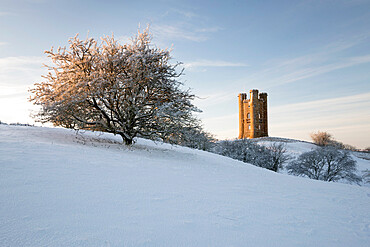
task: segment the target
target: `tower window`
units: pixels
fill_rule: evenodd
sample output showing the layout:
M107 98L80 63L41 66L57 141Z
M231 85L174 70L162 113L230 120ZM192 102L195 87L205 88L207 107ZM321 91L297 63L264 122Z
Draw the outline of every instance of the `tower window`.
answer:
M249 131L251 128L251 126L249 124L248 127Z
M250 117L250 113L248 113L247 116L248 120Z

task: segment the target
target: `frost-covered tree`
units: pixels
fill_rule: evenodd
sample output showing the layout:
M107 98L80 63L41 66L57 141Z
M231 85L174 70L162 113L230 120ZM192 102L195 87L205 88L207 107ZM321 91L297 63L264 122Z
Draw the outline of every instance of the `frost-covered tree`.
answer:
M183 85L178 79L182 72L177 70L180 63L170 64L171 57L169 50L162 50L152 45L149 31L147 29L139 33L132 39L131 43L122 45L113 37L103 37L100 43L91 38L80 40L77 36L69 40L69 50L65 47L55 50L46 51L54 65L48 67L50 71L44 76L45 81L35 84L35 88L30 90L32 94L30 99L33 103L42 107L37 117L40 122L50 122L57 126L78 129L85 129L108 132L120 135L126 144L131 144L134 137L139 136L154 139L161 139L170 141L184 128L199 128L192 113L199 110L190 102L195 96L188 90L182 90Z
M291 157L287 154L286 145L286 144L278 142L274 142L268 146L267 147L270 156L268 160L267 165L268 166L270 170L272 170L276 172L281 169L283 168L283 164L288 161Z
M285 145L280 143L274 143L267 147L260 145L258 145L255 141L246 139L242 139L238 140L227 140L218 142L216 146L214 147L213 152L221 155L226 156L248 163L271 170L277 172L289 158L289 157L286 153Z
M312 179L320 180L324 180L325 167L325 163L321 154L319 150L315 150L301 154L297 159L291 162L290 163L286 168L287 169L289 174L293 174L299 176L306 176Z
M214 136L211 134L203 130L199 122L198 126L189 127L181 128L177 133L172 135L168 138L168 142L197 149L206 151L210 151L214 145L216 140Z
M364 183L370 184L370 170L368 169L365 170L361 173L363 173L362 178Z
M356 161L352 159L352 158L347 151L343 151L332 147L326 147L324 148L318 148L309 152L304 153L300 155L297 159L291 162L287 167L288 173L299 176L305 176L314 179L318 180L331 181L335 182L342 179L348 180L350 182L360 183L362 178L355 174L356 170Z
M252 143L245 139L240 139L242 140L224 140L217 143L217 144L212 151L215 153L235 159L245 162L250 162L252 158L250 154L250 145L251 147Z

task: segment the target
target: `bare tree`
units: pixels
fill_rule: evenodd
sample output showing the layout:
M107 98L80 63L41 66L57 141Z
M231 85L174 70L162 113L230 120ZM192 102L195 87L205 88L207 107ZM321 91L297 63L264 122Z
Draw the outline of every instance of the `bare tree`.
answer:
M298 159L291 162L287 167L288 173L300 176L306 176L310 178L318 180L331 181L335 182L341 179L349 180L347 181L351 182L360 183L362 178L355 174L356 170L356 161L352 159L348 152L339 150L333 147L327 147L323 148L318 148L312 151L304 153L298 157Z
M325 170L324 172L325 163L322 156L321 157L321 153L316 150L312 150L314 151L307 152L300 155L297 160L292 161L286 168L287 168L289 174L291 174L299 176L306 176L312 179L320 180L324 180L324 176Z
M271 170L276 172L280 169L283 168L283 164L290 158L286 153L286 146L282 143L274 143L267 147L260 145L258 145L255 141L246 139L240 139L238 140L227 140L218 142L213 151L214 152L221 155L230 157L248 163Z
M122 45L113 37L104 37L100 44L92 38L81 40L77 36L69 40L69 48L59 48L55 51L51 49L45 53L53 60L54 66L48 66L50 72L44 76L45 82L36 83L34 88L30 90L32 94L30 99L34 104L42 106L42 109L36 117L42 122L52 122L54 125L77 129L85 129L108 132L120 135L126 144L131 144L134 137L139 136L156 139L170 140L172 136L180 132L181 128L199 128L192 113L199 110L190 102L195 96L188 90L181 90L182 84L178 79L182 71L177 72L179 63L170 64L170 51L157 48L151 44L151 37L147 29L133 38L131 43Z
M277 142L273 142L271 145L267 146L267 148L270 152L270 157L268 163L269 163L268 168L269 166L271 171L272 170L276 172L278 172L278 170L283 168L283 164L288 161L291 157L287 154L286 145L287 144Z
M314 143L320 146L326 146L330 144L333 140L332 135L327 132L318 131L318 132L311 133L310 136Z
M316 132L310 134L311 138L315 144L319 145L320 146L331 146L339 149L343 149L353 151L357 151L358 149L354 146L347 144L345 144L339 141L335 140L331 134L327 132L323 132L320 131Z
M262 166L265 162L263 161L266 153L266 148L262 146L256 144L250 140L246 139L240 139L236 140L225 140L218 142L216 146L214 147L213 152L221 155L225 156L258 166Z

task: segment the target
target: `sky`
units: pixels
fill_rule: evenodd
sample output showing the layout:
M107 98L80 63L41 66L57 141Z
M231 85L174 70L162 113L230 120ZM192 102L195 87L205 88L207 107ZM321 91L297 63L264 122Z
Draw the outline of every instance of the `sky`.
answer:
M149 1L9 0L0 0L0 121L7 122L35 123L31 116L38 108L28 102L29 91L34 83L42 81L41 75L46 74L46 69L41 65L50 62L44 52L52 47L66 46L69 38L78 34L83 38L88 36L98 39L102 36L112 34L124 44L140 30L149 25L153 38L153 44L160 48L171 48L172 63L182 62L185 71L180 80L198 96L194 103L204 112L199 114L205 129L220 139L232 139L238 137L238 94L253 89L257 89L268 94L269 135L310 141L310 133L318 131L328 131L339 141L361 148L370 147L370 0L352 0L239 1L195 1L167 0Z

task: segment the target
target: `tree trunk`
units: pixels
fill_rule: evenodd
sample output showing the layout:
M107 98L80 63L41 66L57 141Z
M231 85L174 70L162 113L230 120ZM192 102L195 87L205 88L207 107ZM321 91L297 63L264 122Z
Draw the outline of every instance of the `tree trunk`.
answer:
M133 143L133 138L127 138L124 134L120 134L122 138L125 145L132 145Z

